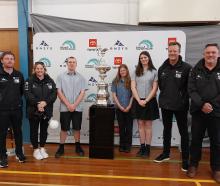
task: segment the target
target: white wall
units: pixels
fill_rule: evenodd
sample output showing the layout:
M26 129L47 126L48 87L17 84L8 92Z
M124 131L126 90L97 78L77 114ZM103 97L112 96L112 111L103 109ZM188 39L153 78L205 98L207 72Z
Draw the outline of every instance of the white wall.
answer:
M220 0L183 0L185 1L177 0L29 0L29 12L70 18L84 20L104 22L114 23L129 24L137 25L139 21L140 22L157 22L184 21L204 21L202 20L213 21L220 20L220 13L219 9L220 5ZM17 7L17 0L0 0L0 28L18 28Z
M0 0L0 28L18 28L18 24L17 11L17 1L15 0Z
M220 10L219 12L220 4L220 0L140 0L139 5L139 22L171 22L196 21L200 22L213 21L219 21L220 19Z
M138 24L138 0L32 0L32 12L35 13L50 15L69 18L84 20L104 22L114 23L129 24Z

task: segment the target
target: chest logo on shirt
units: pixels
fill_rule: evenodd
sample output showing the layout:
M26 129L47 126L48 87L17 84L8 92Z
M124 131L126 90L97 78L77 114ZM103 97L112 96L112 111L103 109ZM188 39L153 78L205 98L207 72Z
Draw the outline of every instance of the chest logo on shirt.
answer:
M161 73L161 77L163 77L167 75L165 74L167 73L163 72Z
M48 89L52 89L52 84L51 83L47 83L47 85Z
M13 77L14 83L18 84L19 82L20 84L20 80L19 77Z
M220 80L220 73L218 72L215 74L217 75L217 79Z
M199 73L196 77L196 79L202 79L202 77Z
M177 78L181 78L182 76L182 72L178 71L176 71L175 76Z

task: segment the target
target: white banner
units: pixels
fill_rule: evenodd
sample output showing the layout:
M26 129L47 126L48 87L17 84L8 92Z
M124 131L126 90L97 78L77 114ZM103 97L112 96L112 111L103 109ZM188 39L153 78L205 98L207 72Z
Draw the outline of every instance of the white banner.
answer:
M146 31L100 32L81 32L71 33L67 32L61 33L39 33L35 35L33 40L34 62L41 61L47 66L48 74L56 81L57 75L66 70L66 66L65 61L67 57L72 56L76 57L77 61L77 71L83 75L87 80L89 89L86 93L84 101L84 106L81 135L81 143L89 143L89 117L88 119L89 107L94 103L97 90L98 74L94 67L98 62L100 57L98 55L96 49L99 47L108 49L105 56L106 63L113 68L108 72L105 81L109 83L109 91L111 96L111 83L117 72L117 68L114 66L122 63L126 64L129 68L131 74L133 73L138 62L138 58L141 51L146 50L150 53L154 64L157 70L168 56L167 51L168 43L172 41L177 41L182 44L181 53L184 60L185 56L186 37L184 32L177 30L171 31ZM160 119L153 122L153 133L152 146L162 146L162 137L163 127ZM49 129L48 142L59 142L59 135L60 129L53 130ZM172 137L172 145L179 145L180 141L179 135L176 124L174 122ZM137 124L134 120L133 135L133 145L139 145L139 138ZM54 106L54 119L59 120L59 100L58 98ZM115 122L115 144L118 144L118 130L117 119ZM73 142L72 131L69 131L69 136L66 142Z

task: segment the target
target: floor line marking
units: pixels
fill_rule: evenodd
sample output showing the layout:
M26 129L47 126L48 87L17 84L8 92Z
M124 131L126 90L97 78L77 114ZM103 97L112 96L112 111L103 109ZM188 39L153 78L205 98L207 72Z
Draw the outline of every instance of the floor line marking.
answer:
M30 186L71 186L69 185L57 184L47 184L33 183L29 183L15 182L0 182L0 184L11 185L15 185ZM72 186L80 186L78 185L70 185Z
M202 186L199 182L195 182L196 186Z
M0 170L0 173L11 174L19 174L36 175L42 175L59 176L76 177L87 177L96 178L100 178L123 179L128 179L141 180L145 180L162 181L166 181L183 182L193 182L198 183L196 182L205 183L215 183L214 180L206 180L190 179L172 178L161 178L151 177L133 176L126 176L102 175L88 174L84 174L66 173L59 173L45 172L21 171L12 171Z

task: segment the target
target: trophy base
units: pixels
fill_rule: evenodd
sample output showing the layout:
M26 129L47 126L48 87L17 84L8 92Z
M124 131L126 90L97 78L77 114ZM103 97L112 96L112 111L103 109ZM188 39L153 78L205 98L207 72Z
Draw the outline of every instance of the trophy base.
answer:
M97 100L95 104L97 106L104 107L108 107L109 105L113 105L109 102L111 101L103 100Z

